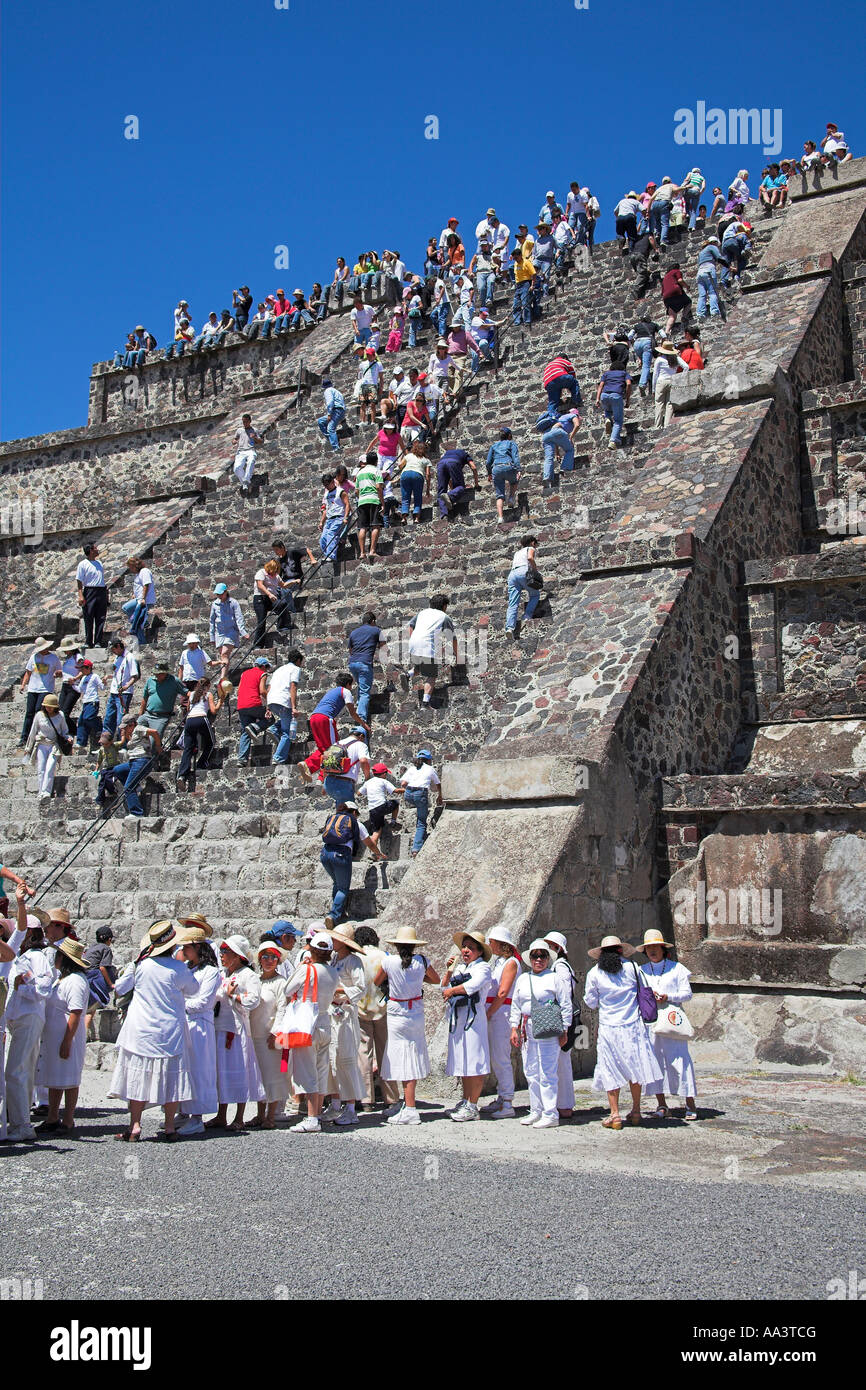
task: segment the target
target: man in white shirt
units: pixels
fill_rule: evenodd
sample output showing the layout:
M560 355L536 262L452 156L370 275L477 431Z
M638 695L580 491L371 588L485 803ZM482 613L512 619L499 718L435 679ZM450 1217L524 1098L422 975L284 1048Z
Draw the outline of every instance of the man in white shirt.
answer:
M351 321L355 334L355 341L366 345L369 341L371 334L371 326L376 312L373 306L365 304L360 294L356 294L350 316Z
M431 791L436 790L438 806L444 805L440 780L432 765L432 753L425 748L415 754L414 764L407 767L400 779L404 794L404 804L415 808L417 820L410 856L416 857L427 837L427 824L429 816L429 801Z
M402 426L403 419L408 401L415 395L415 384L406 375L402 367L396 366L394 370L394 374L388 388L388 398L394 403L398 430Z
M200 644L200 639L196 633L190 631L185 638L186 645L181 652L177 666L177 676L188 690L192 691L199 680L205 676L211 660Z
M446 249L448 236L452 234L457 234L457 228L460 222L455 216L448 219L446 226L440 232L438 244L440 252Z
M267 695L267 706L280 730L280 737L272 759L273 765L283 765L289 762L292 743L297 731L298 690L304 658L302 653L296 649L287 651L286 662L275 670L269 684Z
M111 643L111 649L114 660L113 674L109 686L109 692L103 722L102 729L113 737L116 731L121 718L129 709L133 687L140 674L139 664L131 652L127 652L123 640L118 637Z
M421 610L409 626L409 658L412 663L412 670L423 678L422 708L429 708L442 656L443 634L448 632L452 633L452 645L454 664L459 660L457 639L454 633L454 623L447 613L449 599L446 595L434 594L430 598L428 607Z
M55 679L62 666L60 657L52 650L54 643L41 637L36 643L25 668L20 687L21 692L27 694L25 714L18 748L24 748L36 713L40 709L45 695L55 693Z
M122 609L130 617L130 635L141 645L145 644L147 627L151 610L154 606L156 597L153 573L140 557L130 557L127 561L127 569L133 576L133 599L123 604Z
M251 416L247 413L242 416L242 422L235 434L235 446L236 450L233 469L240 485L241 495L248 494L257 458L257 447L263 443L263 438L255 429L252 424Z
M76 572L77 596L78 604L82 608L85 630L86 647L101 646L103 641L105 621L109 604L109 596L105 581L103 565L99 560L99 550L95 543L88 543L83 548L85 558L79 562Z
M436 332L439 337L443 336L449 318L451 306L446 284L443 278L437 277L434 283L431 299L430 310L430 317Z
M487 216L476 226L476 236L479 250L483 239L489 239L492 251L503 253L507 248L511 236L510 228L499 219L494 208L487 209Z
M100 694L104 687L103 679L93 671L93 662L86 660L82 664L82 675L79 684L79 690L82 704L76 731L76 752L82 754L86 752L89 744L94 743L102 727L99 717L99 704Z

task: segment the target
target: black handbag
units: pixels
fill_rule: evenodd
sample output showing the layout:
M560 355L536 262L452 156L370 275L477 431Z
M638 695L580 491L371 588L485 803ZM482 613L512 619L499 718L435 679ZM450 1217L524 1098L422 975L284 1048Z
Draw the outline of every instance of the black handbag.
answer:
M527 587L534 590L542 590L544 587L544 579L540 572L534 568L527 569L526 580Z
M49 722L55 734L57 745L61 754L67 756L72 754L74 745L72 738L63 735L55 724L53 720L49 718Z

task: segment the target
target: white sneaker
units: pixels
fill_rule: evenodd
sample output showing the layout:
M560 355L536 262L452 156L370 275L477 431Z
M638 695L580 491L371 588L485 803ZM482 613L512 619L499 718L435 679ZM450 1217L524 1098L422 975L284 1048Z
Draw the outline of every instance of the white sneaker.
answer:
M535 1125L535 1124L541 1117L539 1113L530 1112L529 1114L521 1118L520 1123L525 1126Z
M335 1124L346 1127L357 1125L359 1121L357 1114L354 1110L343 1110L335 1120Z
M399 1113L391 1118L388 1122L389 1124L410 1125L421 1124L421 1118L417 1109L404 1106Z
M465 1109L468 1103L464 1098L448 1112L452 1117Z
M503 1101L498 1109L492 1117L496 1119L509 1118L515 1118L515 1111L513 1105L507 1101Z
M498 1113L502 1108L503 1102L498 1096L481 1108L481 1113L491 1115Z
M322 1114L320 1118L322 1122L327 1123L334 1122L342 1115L343 1111L342 1105L331 1102L326 1110Z
M7 1130L7 1139L11 1142L27 1142L35 1140L37 1136L35 1129L31 1126L10 1126Z
M558 1118L548 1117L543 1116L534 1122L532 1127L539 1128L547 1128L558 1127L560 1122Z
M318 1119L314 1117L308 1116L299 1123L290 1127L290 1132L308 1133L321 1132L321 1126Z
M451 1115L451 1119L456 1122L466 1122L480 1120L480 1116L478 1108L475 1104L467 1102L465 1106Z
M177 1133L185 1137L205 1133L205 1127L201 1118L196 1117L192 1117L186 1121L177 1129Z
M381 1112L388 1123L392 1122L397 1115L401 1112L404 1107L405 1102L398 1102L387 1107Z

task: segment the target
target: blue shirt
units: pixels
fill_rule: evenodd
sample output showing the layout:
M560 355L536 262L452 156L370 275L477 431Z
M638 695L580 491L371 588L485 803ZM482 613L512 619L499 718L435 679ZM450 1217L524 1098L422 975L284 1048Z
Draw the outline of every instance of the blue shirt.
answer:
M361 624L352 631L349 636L349 660L373 666L377 650L382 638L382 633L380 627L370 624Z
M440 488L449 481L452 487L465 487L464 469L470 460L470 455L463 449L453 449L445 452L442 456L437 466L437 477Z
M624 397L626 389L626 382L628 378L628 372L618 369L612 369L607 371L603 374L601 379L602 385L602 393L618 394Z
M486 467L489 475L496 471L519 467L519 452L517 443L513 439L497 440L490 446L486 461Z
M322 697L313 712L315 714L322 714L334 719L342 712L346 703L343 692L344 687L334 687Z

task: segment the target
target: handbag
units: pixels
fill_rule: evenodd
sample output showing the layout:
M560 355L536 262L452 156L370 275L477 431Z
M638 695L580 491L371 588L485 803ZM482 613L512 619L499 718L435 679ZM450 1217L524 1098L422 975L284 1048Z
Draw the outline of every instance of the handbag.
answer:
M531 1010L530 1015L534 1040L546 1040L560 1037L563 1031L562 1011L558 1001L554 999L544 1002L537 1001L532 985L532 979L530 975Z
M71 755L74 747L72 738L65 736L54 723L50 716L48 721L54 731L58 749L61 754L67 756Z
M533 590L542 590L544 587L544 579L540 572L537 568L529 568L526 573L525 580L527 587Z
M642 1020L647 1023L655 1023L658 1017L658 1004L653 991L646 983L641 984L641 977L636 967L633 965L637 990L638 1007Z
M317 974L313 966L307 964L303 989L299 996L297 992L287 1003L284 1015L284 1028L276 1034L276 1045L282 1049L284 1054L281 1065L281 1071L287 1070L287 1059L285 1055L289 1049L311 1047L318 1017L318 983Z
M655 1036L670 1037L685 1040L691 1039L694 1035L694 1028L681 1008L677 1005L666 1003L659 1010L658 1017L653 1029Z

